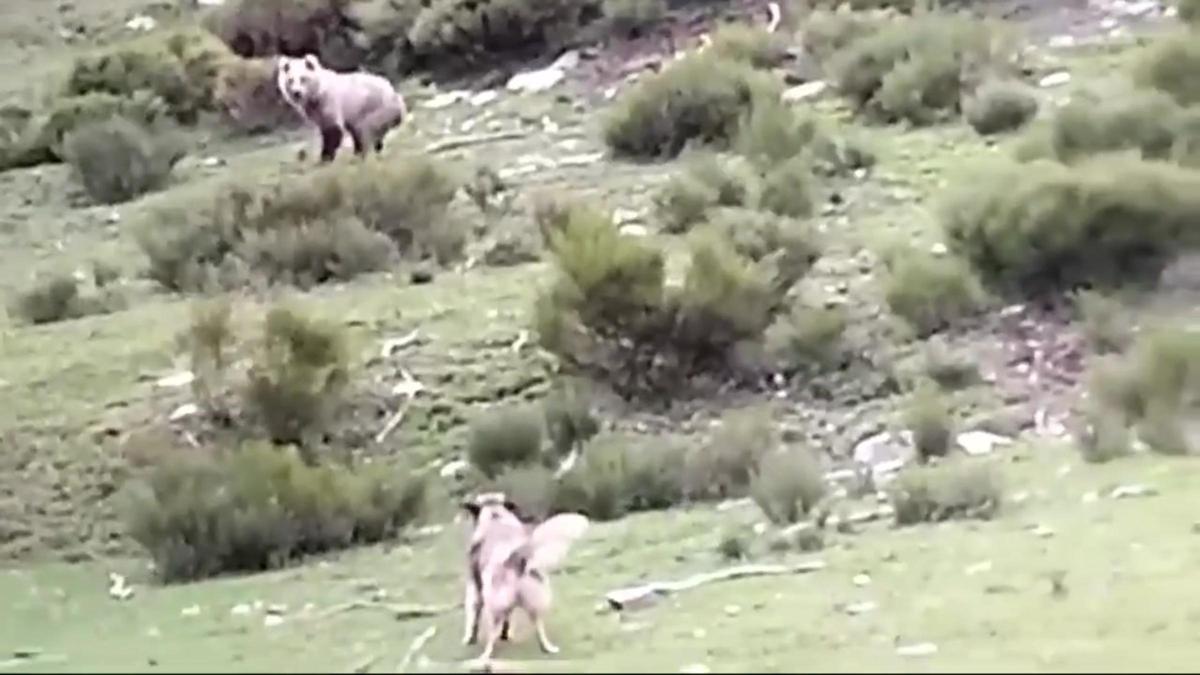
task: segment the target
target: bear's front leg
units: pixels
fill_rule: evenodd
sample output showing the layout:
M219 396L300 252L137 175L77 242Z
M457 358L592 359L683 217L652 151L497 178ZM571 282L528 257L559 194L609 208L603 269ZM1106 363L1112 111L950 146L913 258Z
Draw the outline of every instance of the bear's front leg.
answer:
M343 130L336 126L329 126L320 128L322 145L320 162L324 163L332 162L341 144L343 136Z

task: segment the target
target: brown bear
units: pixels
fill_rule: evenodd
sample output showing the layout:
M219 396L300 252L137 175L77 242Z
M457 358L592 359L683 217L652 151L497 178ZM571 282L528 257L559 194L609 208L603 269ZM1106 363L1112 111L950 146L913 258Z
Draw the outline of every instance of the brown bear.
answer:
M342 73L325 68L314 54L309 54L301 58L281 56L277 62L276 81L282 97L308 121L317 127L321 140L321 163L332 161L342 143L344 134L350 137L356 154L364 156L370 147L381 153L385 134L406 120L408 112L404 99L386 78L366 72Z

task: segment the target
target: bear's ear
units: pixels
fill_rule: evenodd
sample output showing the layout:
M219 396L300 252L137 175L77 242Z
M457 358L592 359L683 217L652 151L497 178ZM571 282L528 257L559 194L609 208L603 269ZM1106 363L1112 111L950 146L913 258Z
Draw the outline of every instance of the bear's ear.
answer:
M314 54L309 53L304 58L304 62L307 69L311 71L317 71L321 66L318 57Z

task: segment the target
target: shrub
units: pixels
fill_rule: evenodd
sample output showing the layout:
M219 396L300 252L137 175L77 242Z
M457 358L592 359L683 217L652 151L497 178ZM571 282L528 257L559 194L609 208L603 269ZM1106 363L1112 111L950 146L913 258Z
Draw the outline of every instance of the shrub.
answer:
M1141 55L1135 66L1134 79L1139 85L1155 89L1168 94L1180 105L1185 106L1200 104L1200 47L1194 33L1180 33L1155 40Z
M214 97L219 109L241 130L252 133L268 132L298 121L299 117L294 110L283 98L276 83L274 61L265 58L247 59L236 58L225 62L219 71Z
M686 448L670 440L663 442L656 440L655 442L630 443L626 453L624 487L629 510L633 512L666 509L682 503L686 495L683 467L686 463Z
M666 0L603 0L602 5L603 14L609 25L609 30L616 35L632 38L640 36L644 30L660 22L667 16L668 4Z
M951 256L938 256L913 249L905 252L897 252L888 259L888 274L885 284L885 299L891 311L901 318L921 337L949 328L956 322L973 314L983 306L984 296L978 280L962 260Z
M1095 414L1118 420L1128 429L1136 430L1140 439L1155 451L1170 454L1187 454L1194 449L1185 420L1191 419L1200 403L1200 337L1195 330L1165 324L1141 334L1126 356L1102 361L1093 370L1089 384L1090 398ZM1109 436L1119 436L1118 430L1102 429Z
M770 99L757 102L739 124L733 147L759 167L768 168L808 152L821 133L815 118L811 114L801 113L779 100Z
M821 466L812 452L806 449L789 449L781 451L767 453L762 459L752 476L750 490L754 500L769 520L777 524L789 524L797 522L808 513L822 498L827 490Z
M686 494L693 499L721 499L744 496L748 493L753 477L761 459L775 449L780 441L777 431L767 413L762 410L750 409L729 412L723 416L720 425L708 442L687 455L684 469Z
M423 5L416 15L406 34L412 67L450 74L466 69L494 65L499 61L561 51L574 39L581 26L598 14L598 4L568 0L546 0L538 2L523 0L433 0Z
M344 399L343 394L349 381L350 361L342 328L334 323L309 317L287 307L274 307L266 314L261 340L254 354L249 371L245 395L245 406L260 420L269 436L275 443L294 443L311 448L323 436Z
M857 12L832 11L825 9L816 9L805 17L802 35L802 41L805 49L820 63L824 63L852 44L874 34L886 25L886 20L874 14Z
M1132 452L1133 435L1129 426L1123 415L1115 415L1103 405L1093 405L1086 406L1082 420L1083 430L1077 437L1082 457L1089 463L1105 463L1128 455Z
M974 176L947 200L942 220L951 248L966 258L986 283L1003 290L1034 293L1085 286L1111 286L1133 281L1154 281L1178 251L1197 245L1197 217L1200 212L1200 175L1173 166L1122 156L1108 156L1092 159L1072 169L1046 161L999 168L989 175Z
M622 96L604 121L605 142L617 155L646 158L669 158L677 155L690 143L706 143L720 147L728 145L735 135L741 118L759 97L773 98L779 95L778 86L765 74L756 72L747 64L707 54L700 54L677 61L662 71L640 81Z
M144 228L138 241L150 262L150 277L173 291L195 291L212 286L233 287L258 278L270 283L319 284L383 268L397 254L419 261L431 257L443 263L461 255L466 234L460 222L450 217L448 209L457 185L441 166L426 158L414 157L403 163L383 164L375 160L322 167L297 180L264 187L250 187L229 183L193 201L175 201L152 211L150 227Z
M756 198L759 178L752 169L736 159L709 152L697 152L689 154L685 160L684 170L672 177L655 197L655 204L658 215L664 220L663 230L670 233L679 233L687 231L705 219L710 208L721 206L740 206L753 202Z
M708 228L726 238L737 253L754 262L768 261L782 253L783 267L789 270L789 278L797 279L805 275L820 255L820 243L813 229L803 222L795 219L766 212L743 208L716 208L709 213Z
M104 93L127 98L141 92L150 92L162 100L171 116L181 123L194 123L202 112L215 110L217 83L221 66L231 55L211 34L201 30L178 30L152 33L145 37L108 47L98 53L79 57L73 62L64 93L69 96Z
M157 574L166 581L193 580L229 572L250 572L276 568L299 556L383 540L421 517L426 502L427 478L384 467L354 469L337 466L311 467L289 452L263 445L251 445L229 452L170 453L170 461L160 462L132 487L124 512L129 535L151 554Z
M1075 306L1082 319L1084 326L1084 334L1093 351L1101 354L1124 351L1133 340L1132 318L1119 301L1095 291L1084 289L1074 295Z
M740 561L749 557L751 548L751 542L742 529L730 527L722 533L717 545L717 553L722 559L732 562Z
M495 408L480 414L471 424L467 453L470 462L487 476L494 477L506 468L538 462L542 457L543 419L536 409L525 405Z
M950 452L954 434L954 421L947 401L937 386L931 383L921 383L912 394L907 404L904 414L904 422L911 432L918 457L923 461L936 457L944 457Z
M207 17L206 24L233 52L244 58L284 55L297 56L311 53L317 55L322 62L338 69L353 68L361 56L361 49L356 50L357 23L350 13L352 0L237 0L226 3Z
M1017 148L1018 160L1054 159L1066 163L1073 163L1098 154L1134 150L1146 159L1167 159L1184 163L1200 144L1200 127L1194 121L1195 115L1183 110L1167 95L1153 91L1139 91L1130 93L1101 95L1089 92L1079 93L1066 105L1059 109L1047 126L1032 129Z
M795 368L808 366L823 369L838 361L843 351L842 340L848 321L845 311L839 308L817 308L795 305L789 313L778 318L768 331L767 340L768 351L789 367Z
M542 405L546 431L555 457L565 457L596 435L599 431L599 422L592 412L592 398L584 383L577 381L568 381L559 385L547 396Z
M999 64L1004 55L993 52L1001 43L994 38L988 25L961 17L930 14L918 18L893 20L879 30L851 43L833 58L830 67L839 90L862 112L889 122L905 120L914 124L930 124L958 112L962 95L970 93L967 83L974 79L970 75L976 71Z
M554 475L547 467L535 464L506 465L496 477L488 489L502 492L514 501L522 516L540 521L546 519L555 512L555 504L557 485Z
M805 217L812 214L817 191L809 162L803 156L796 156L773 167L765 174L758 203L760 208L782 216L797 217Z
M189 356L190 367L195 376L192 387L197 400L205 406L212 415L228 415L227 410L221 398L225 388L225 377L228 366L232 363L237 339L232 323L232 305L226 297L196 303L192 308L189 328L180 338Z
M711 44L709 48L717 57L743 62L757 68L770 68L778 65L785 59L787 46L782 33L769 33L763 28L743 23L724 23L711 33Z
M888 489L890 499L895 511L895 523L901 526L927 522L939 522L954 519L992 519L1002 506L1003 490L998 475L990 465L965 459L940 463L934 466L912 467L904 470Z
M790 235L780 237L781 247L756 260L744 254L715 228L707 227L689 241L690 265L681 286L664 287L664 255L637 238L621 236L607 216L589 209L576 209L563 231L554 235L551 247L558 265L555 284L538 298L534 313L541 344L571 365L604 376L622 396L686 388L694 374L737 375L732 352L740 343L760 340L790 288L812 265L812 241Z
M1037 98L1028 87L1018 82L1006 81L995 81L984 84L966 103L964 111L967 122L981 135L988 135L1012 131L1021 128L1036 116L1039 106Z
M961 389L981 381L981 377L977 361L973 355L955 351L944 342L935 338L927 342L922 349L923 371L927 377L943 389Z
M561 477L555 500L555 511L583 513L596 521L614 520L626 514L630 506L627 488L627 446L623 440L614 436L600 436L588 442L579 461Z
M1193 28L1200 28L1200 3L1196 0L1178 0L1177 5L1179 19Z
M76 128L64 139L63 154L93 201L104 204L120 203L161 188L166 184L175 163L183 154L178 139L168 133L155 132L122 117L114 117L107 120L92 123Z
M12 302L11 312L31 324L43 324L79 318L84 316L109 313L124 308L125 297L114 290L99 288L89 293L81 292L79 282L70 274L55 274L35 279L31 287L18 293Z

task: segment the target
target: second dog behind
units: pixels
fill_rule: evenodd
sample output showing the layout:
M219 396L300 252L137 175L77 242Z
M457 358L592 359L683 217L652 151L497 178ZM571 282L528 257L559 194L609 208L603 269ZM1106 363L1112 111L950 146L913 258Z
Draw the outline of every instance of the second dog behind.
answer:
M519 607L529 615L542 650L552 654L558 651L547 635L545 621L551 602L548 573L564 559L572 544L583 535L590 523L582 514L559 514L535 526L522 522L512 505L502 494L479 495L464 505L474 520L468 557L469 578L466 585L466 625L464 642L470 644L481 631L486 642L480 660L489 661L513 611Z

